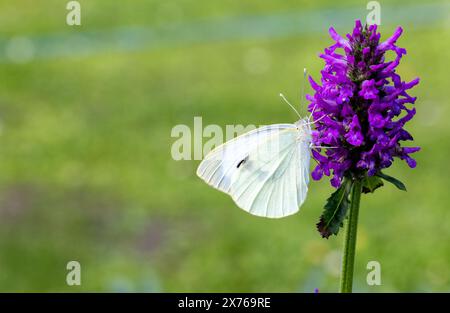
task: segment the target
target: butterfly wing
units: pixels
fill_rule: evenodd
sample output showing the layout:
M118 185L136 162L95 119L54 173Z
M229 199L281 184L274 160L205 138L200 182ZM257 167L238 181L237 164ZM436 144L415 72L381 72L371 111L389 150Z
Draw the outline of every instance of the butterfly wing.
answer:
M204 160L200 164L197 170L197 175L214 188L218 189L226 193L230 193L231 179L244 163L249 156L250 151L256 149L259 145L263 145L279 132L288 129L295 129L295 125L291 124L275 124L273 125L264 126L239 136L217 147L205 156Z
M310 157L308 145L298 140L299 131L294 124L276 124L259 128L253 131L238 137L217 148L207 155L198 168L197 174L210 185L229 194L239 207L254 215L276 218L290 215L296 213L306 197L307 187L309 180L309 163Z
M231 186L230 195L239 207L254 215L275 218L284 217L296 213L306 198L309 179L309 163L310 157L308 144L298 140L299 132L295 129L280 132L264 145L251 152L248 160L242 165L242 169L233 177Z

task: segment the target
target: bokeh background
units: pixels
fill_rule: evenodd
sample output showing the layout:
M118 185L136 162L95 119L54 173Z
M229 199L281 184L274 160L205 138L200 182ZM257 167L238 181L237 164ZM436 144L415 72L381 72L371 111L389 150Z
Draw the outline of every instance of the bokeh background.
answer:
M299 214L280 220L270 220L254 217L237 208L229 197L208 187L194 175L199 161L174 161L171 157L171 129L178 124L193 126L193 116L202 116L204 124L264 124L296 121L296 117L277 95L282 92L295 103L299 102L304 66L317 79L324 62L316 55L332 42L326 31L333 24L342 35L350 31L356 18L366 20L366 1L275 1L137 0L133 1L81 0L82 26L66 26L66 0L1 0L0 5L0 291L95 291L204 292L208 291L289 292L337 291L339 283L339 266L343 235L324 240L314 228L326 199L332 191L327 179L311 183L309 196ZM355 271L355 290L373 292L450 291L449 169L448 154L450 147L449 99L450 11L447 1L380 1L383 39L389 36L398 24L406 29L398 44L409 51L398 70L405 81L421 76L421 84L411 92L418 97L416 118L407 125L422 151L416 154L418 167L412 171L400 160L385 172L404 181L408 188L407 194L387 185L372 195L364 195L361 207ZM66 286L66 265L71 259L81 262L82 286ZM380 261L382 269L382 286L366 285L367 263L372 260Z

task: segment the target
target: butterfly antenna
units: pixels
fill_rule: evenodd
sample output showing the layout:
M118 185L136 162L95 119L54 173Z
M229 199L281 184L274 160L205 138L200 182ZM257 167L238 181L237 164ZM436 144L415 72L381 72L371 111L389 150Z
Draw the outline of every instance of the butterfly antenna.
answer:
M311 122L310 119L312 115L311 113L311 115L308 119L308 120L307 124L312 125L310 124L315 124L319 121L328 116L328 115L325 114L321 116L321 117L316 120ZM314 112L315 107L314 105L313 112Z
M307 70L305 67L304 69L303 82L301 90L300 106L301 108L301 104L303 100L304 102L305 92L306 78L307 74Z
M312 119L313 114L315 111L317 104L318 103L315 103L311 112L311 113L308 118L308 122L311 122L311 117Z
M292 108L297 115L301 118L300 114L299 113L295 108L286 98L281 92L279 95L291 108Z

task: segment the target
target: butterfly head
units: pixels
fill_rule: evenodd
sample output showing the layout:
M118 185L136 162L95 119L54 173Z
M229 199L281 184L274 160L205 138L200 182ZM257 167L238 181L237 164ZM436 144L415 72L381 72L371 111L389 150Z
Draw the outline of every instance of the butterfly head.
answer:
M306 117L295 122L296 127L300 134L300 138L303 140L310 142L312 138L311 137L312 130L311 127L311 123L310 123L308 118Z

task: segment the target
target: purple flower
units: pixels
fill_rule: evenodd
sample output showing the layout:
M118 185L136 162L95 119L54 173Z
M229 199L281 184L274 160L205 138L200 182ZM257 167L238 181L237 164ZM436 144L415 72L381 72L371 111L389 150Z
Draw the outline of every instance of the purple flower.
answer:
M349 130L344 136L348 143L354 146L359 146L363 144L364 137L363 136L361 132L361 127L359 122L358 117L355 113L352 118L352 122L350 124Z
M361 87L361 89L358 94L365 99L376 99L378 96L379 91L378 90L375 85L375 80L373 79L369 79L371 80L366 80L362 82Z
M412 168L416 166L416 161L410 157L411 153L418 151L419 147L402 147L400 142L414 139L403 127L415 114L415 109L406 107L417 99L406 92L420 82L418 78L405 83L395 71L406 50L395 45L402 32L402 28L398 27L394 34L381 44L376 25L364 26L357 20L353 32L342 38L332 27L329 32L335 43L325 50L320 56L325 62L325 66L321 72L321 84L317 83L309 76L310 83L315 92L313 96L306 95L310 103L308 108L316 121L316 129L313 134L313 145L333 147L324 152L320 149L315 149L312 156L319 162L312 173L313 179L318 180L324 175L333 176L330 183L335 187L339 187L344 175L374 175L391 165L395 156L405 161ZM393 51L395 56L392 60L385 60L386 51Z

